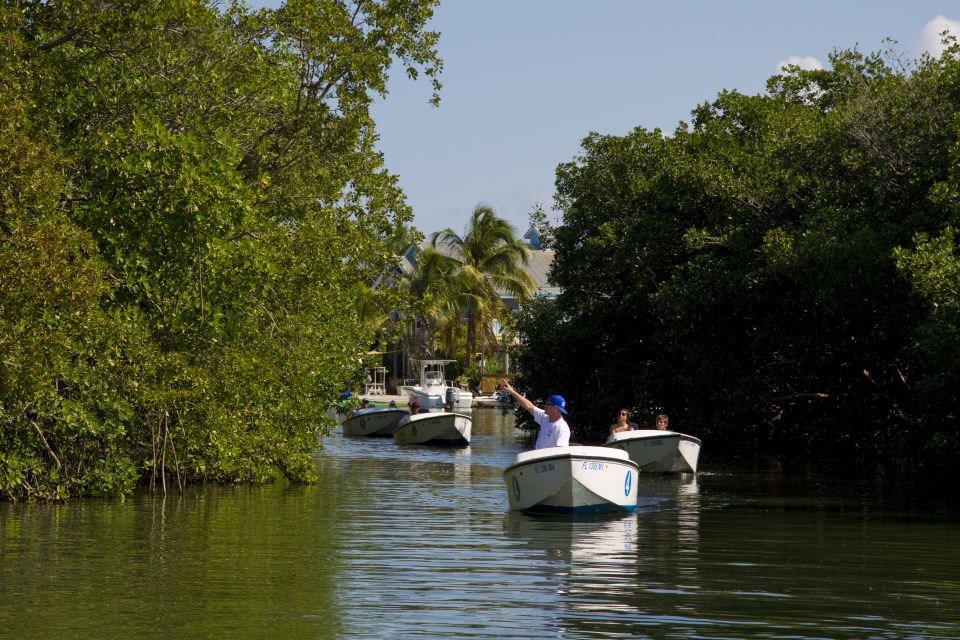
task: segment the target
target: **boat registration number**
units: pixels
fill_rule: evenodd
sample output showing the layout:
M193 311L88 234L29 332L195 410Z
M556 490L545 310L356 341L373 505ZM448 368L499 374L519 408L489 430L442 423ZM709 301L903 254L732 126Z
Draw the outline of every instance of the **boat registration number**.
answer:
M535 466L535 470L537 474L551 472L555 470L554 463L540 463Z
M594 471L592 470L600 471L604 470L606 466L605 463L593 461L582 461L582 469Z
M663 446L663 441L659 439L655 440L649 441L644 441L643 444L644 447L656 447Z

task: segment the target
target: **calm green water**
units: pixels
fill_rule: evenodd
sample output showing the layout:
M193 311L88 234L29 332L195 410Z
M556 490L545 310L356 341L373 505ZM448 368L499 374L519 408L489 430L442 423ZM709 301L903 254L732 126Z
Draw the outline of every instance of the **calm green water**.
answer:
M475 410L472 447L461 450L395 446L390 440L328 438L316 459L322 483L311 487L205 488L165 499L143 495L123 502L93 501L64 505L0 505L0 638L543 638L960 638L960 517L956 503L932 487L899 487L877 482L842 482L823 475L792 476L779 470L735 471L710 461L710 442L703 443L702 472L696 479L643 478L639 511L627 517L533 517L509 513L500 472L523 445L517 441L511 417Z

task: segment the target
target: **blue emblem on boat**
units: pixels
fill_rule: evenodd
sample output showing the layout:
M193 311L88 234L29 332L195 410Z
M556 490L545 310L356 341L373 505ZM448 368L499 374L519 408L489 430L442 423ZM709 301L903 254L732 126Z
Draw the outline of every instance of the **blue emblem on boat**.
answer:
M414 424L411 429L412 434L413 436L417 436L417 428L415 424Z
M515 498L519 501L520 497L520 488L518 480L516 476L513 476L512 481L513 489Z
M632 470L628 470L625 480L624 489L625 496L629 496L631 490L632 484Z

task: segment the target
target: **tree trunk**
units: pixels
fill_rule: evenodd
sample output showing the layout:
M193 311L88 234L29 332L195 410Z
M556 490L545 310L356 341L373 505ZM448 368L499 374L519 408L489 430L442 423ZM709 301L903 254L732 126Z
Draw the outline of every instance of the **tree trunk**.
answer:
M417 350L418 358L425 359L431 359L436 357L436 338L430 318L423 316L417 324Z
M467 310L467 320L466 349L466 365L468 368L471 364L473 359L476 336L475 335L476 331L475 327L474 314L473 310Z

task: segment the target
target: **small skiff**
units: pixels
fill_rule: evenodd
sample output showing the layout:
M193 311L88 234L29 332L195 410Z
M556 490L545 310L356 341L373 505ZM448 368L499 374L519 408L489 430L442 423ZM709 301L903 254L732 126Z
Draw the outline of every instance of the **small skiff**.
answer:
M467 446L470 442L472 426L472 418L462 414L450 412L441 412L437 413L421 413L405 416L400 422L393 434L396 444L422 444L456 446Z
M503 471L510 507L514 510L541 511L568 513L624 510L633 511L637 506L637 466L624 451L603 447L580 446L546 448L518 453L512 464Z
M702 441L694 437L674 431L652 430L634 430L616 433L610 436L603 447L626 451L632 461L638 465L641 472L696 473Z
M388 437L392 436L402 418L409 415L408 411L392 408L380 408L372 407L363 409L357 409L342 422L343 434L347 436L357 436Z

